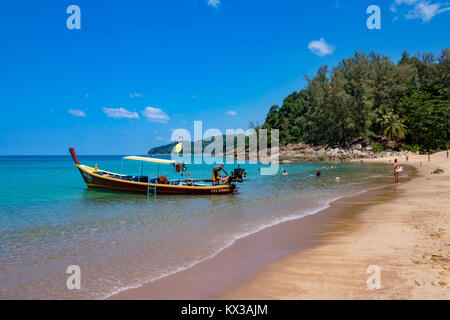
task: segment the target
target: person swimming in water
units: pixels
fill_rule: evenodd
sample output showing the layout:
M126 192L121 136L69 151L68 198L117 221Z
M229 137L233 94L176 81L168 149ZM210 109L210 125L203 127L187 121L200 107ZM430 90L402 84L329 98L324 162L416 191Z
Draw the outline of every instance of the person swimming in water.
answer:
M320 177L321 176L321 172L319 167L316 174L317 177Z
M283 174L284 176L288 175L287 171L285 170L284 169Z

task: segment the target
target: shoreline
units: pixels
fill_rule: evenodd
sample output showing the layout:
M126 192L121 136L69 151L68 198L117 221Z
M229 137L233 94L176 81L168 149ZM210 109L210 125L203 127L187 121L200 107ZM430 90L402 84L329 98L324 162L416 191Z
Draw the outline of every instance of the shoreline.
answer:
M450 159L445 159L445 152L432 155L432 163L427 163L426 156L410 155L410 160L405 166L408 172L416 172L409 181L401 180L399 186L394 184L331 202L329 207L314 214L276 224L240 239L214 256L191 267L155 281L108 296L107 299L350 299L449 299L450 267L450 239L448 235L449 217L448 201L443 197L449 186ZM382 274L382 285L380 290L367 290L367 266L380 264ZM420 204L422 210L425 202L434 210L422 216L414 206ZM393 157L377 159L363 159L364 162L380 162L392 165ZM429 202L429 192L436 193L440 201ZM429 175L436 168L444 168L444 174ZM411 208L401 209L410 202ZM337 256L337 252L342 254L342 261ZM440 209L442 214L434 216ZM409 212L414 212L413 220ZM426 197L419 201L417 197Z
M448 195L449 186L450 159L446 159L444 151L433 155L429 164L427 156L411 155L407 165L414 165L418 175L409 181L390 186L392 198L388 201L379 201L373 205L363 206L357 220L350 221L354 230L346 230L347 226L337 226L331 235L321 234L330 241L324 241L320 246L302 251L278 261L244 283L229 290L219 298L224 299L407 299L450 299L450 213ZM369 266L376 266L380 269L381 288L368 290L367 282L370 275ZM365 159L364 162L394 162L393 157L385 159ZM429 174L437 168L444 169L444 174ZM399 159L402 165L404 159Z
M347 210L351 210L354 218L358 213L354 206L354 202L363 199L365 203L371 203L378 197L391 198L385 190L387 186L381 186L370 190L333 200L324 208L320 208L302 217L288 220L267 227L238 239L232 244L212 256L185 269L137 287L124 289L109 295L104 299L217 299L233 288L240 286L269 266L290 255L321 245L324 240L316 234L333 233L331 229L337 224ZM409 169L409 175L413 170ZM208 284L206 288L204 283Z

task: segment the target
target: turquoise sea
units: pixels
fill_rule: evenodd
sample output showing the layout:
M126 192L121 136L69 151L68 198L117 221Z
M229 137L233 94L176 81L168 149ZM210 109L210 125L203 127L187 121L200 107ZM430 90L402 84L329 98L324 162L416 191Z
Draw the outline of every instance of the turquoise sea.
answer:
M148 198L144 195L128 194L97 190L88 190L70 156L1 156L0 164L0 299L68 299L91 298L100 299L126 288L134 287L184 269L213 256L240 238L277 223L315 213L328 206L333 200L385 185L391 181L391 167L386 165L372 165L356 163L327 163L328 167L336 164L336 169L322 170L322 178L310 177L326 163L313 163L280 165L289 175L261 176L257 164L242 165L248 172L248 180L240 185L240 194L223 196L157 196ZM122 156L79 156L80 162L90 166L97 164L103 170L139 175L139 163L121 160ZM66 270L72 264L81 268L81 290L68 290L66 286L67 275ZM187 165L192 178L207 178L211 176L212 165ZM144 175L156 176L156 166L144 165ZM161 173L169 178L176 177L170 167L161 167ZM229 171L237 165L225 165ZM334 181L337 176L341 178L340 182Z

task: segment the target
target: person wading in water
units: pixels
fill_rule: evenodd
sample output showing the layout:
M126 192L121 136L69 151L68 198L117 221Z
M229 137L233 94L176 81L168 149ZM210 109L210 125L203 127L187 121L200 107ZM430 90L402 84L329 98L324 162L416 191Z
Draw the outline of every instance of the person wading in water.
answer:
M399 164L396 158L394 161L394 171L395 183L399 183Z

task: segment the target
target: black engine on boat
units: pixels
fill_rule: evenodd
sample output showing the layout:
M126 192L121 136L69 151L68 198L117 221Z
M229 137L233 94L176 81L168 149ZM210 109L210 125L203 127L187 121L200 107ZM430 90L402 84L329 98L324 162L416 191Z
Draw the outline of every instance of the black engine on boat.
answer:
M245 170L246 169L240 168L235 168L232 173L230 177L231 181L234 182L238 182L242 183L247 174Z

